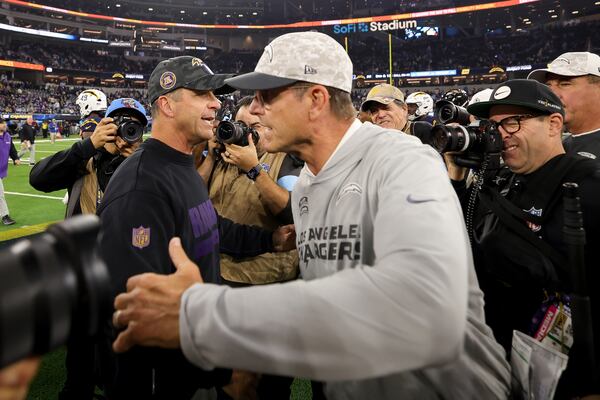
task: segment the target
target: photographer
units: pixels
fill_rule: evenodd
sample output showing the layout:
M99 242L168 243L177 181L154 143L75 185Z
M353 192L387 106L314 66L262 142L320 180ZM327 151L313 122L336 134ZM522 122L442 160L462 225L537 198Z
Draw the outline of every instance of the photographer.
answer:
M68 188L69 200L66 212L66 217L83 213L95 214L97 206L101 201L104 192L112 175L124 159L133 153L142 141L142 129L148 123L144 107L134 99L123 98L115 100L110 104L105 117L96 125L94 120L87 119L82 128L82 134L94 126L92 135L73 144L71 148L59 152L40 161L30 172L30 185L36 189L45 192ZM135 120L141 129L130 138L127 132L119 133L119 128L114 120ZM124 129L131 129L131 123L128 124Z
M102 119L97 125L93 116L87 115L81 131L82 135L88 130L93 129L92 135L73 144L71 148L59 152L40 161L30 172L30 183L35 189L46 192L67 188L69 196L66 212L66 218L79 214L95 214L98 206L101 202L109 181L121 163L138 147L142 140L142 131L147 122L146 112L143 106L134 99L125 98L115 100L111 103L106 112L107 117ZM67 378L59 399L90 399L94 392L93 372L94 364L94 349L88 338L74 337L68 346L66 362ZM98 97L89 96L95 106Z
M218 214L237 223L253 225L272 230L281 225L293 223L290 202L290 194L300 172L301 164L294 158L284 153L269 153L264 150L264 143L270 133L268 128L261 125L257 116L250 114L249 109L253 97L247 96L239 101L235 115L237 123L241 123L258 134L258 140L255 145L252 133L243 133L244 142L239 145L234 143L219 144L219 127L215 137L209 143L209 151L199 170L210 169L211 173L207 180L209 195ZM225 254L221 254L221 277L234 286L242 285L271 283L294 279L298 276L297 251L286 253L269 253L246 259L235 259ZM222 152L216 153L217 146L224 146Z
M594 159L600 160L600 116L597 109L600 102L600 55L588 52L569 52L561 55L551 62L547 69L534 70L529 74L528 79L533 79L548 85L561 100L565 109L565 126L571 135L564 140L563 144L567 152L577 154Z
M404 95L401 90L389 84L380 84L371 89L361 107L361 112L368 112L373 123L384 128L395 129L410 134L411 128L411 123L408 119L408 109L404 99Z
M492 180L484 180L477 202L467 206L467 224L472 227L472 244L476 269L486 300L486 319L498 341L510 352L513 329L533 335L539 327L532 318L545 304L546 293L571 293L573 289L566 263L556 264L554 250L565 258L567 246L563 239L563 205L560 187L563 182L574 182L579 184L586 238L585 258L590 288L596 288L600 283L600 275L597 266L600 255L600 174L594 162L578 156L566 154L561 142L564 111L561 101L547 86L532 80L509 80L495 88L489 100L469 105L468 111L479 118L490 120L501 134L503 144L502 157L509 170ZM569 354L569 363L559 382L556 398L561 399L600 393L600 378L596 376L594 382L577 383L577 376L586 371L577 370L572 361L575 356L590 351L575 342ZM597 290L592 290L591 302L593 331L600 332L600 304ZM469 196L461 174L455 173L453 183L466 204ZM551 254L544 250L540 242L544 242L554 249ZM567 346L568 341L561 338L560 347ZM600 359L597 346L595 357L597 366ZM472 185L469 191L476 190L477 185Z

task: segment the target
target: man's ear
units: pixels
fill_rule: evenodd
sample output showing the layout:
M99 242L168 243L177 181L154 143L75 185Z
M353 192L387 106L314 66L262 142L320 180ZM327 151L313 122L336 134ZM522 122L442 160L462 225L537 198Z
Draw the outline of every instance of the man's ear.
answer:
M309 118L315 119L323 113L330 104L330 96L325 86L319 85L314 85L307 89L308 95L309 93L311 103L309 111Z
M170 118L173 118L175 114L174 107L175 109L174 101L172 100L167 96L160 96L156 101L163 114Z

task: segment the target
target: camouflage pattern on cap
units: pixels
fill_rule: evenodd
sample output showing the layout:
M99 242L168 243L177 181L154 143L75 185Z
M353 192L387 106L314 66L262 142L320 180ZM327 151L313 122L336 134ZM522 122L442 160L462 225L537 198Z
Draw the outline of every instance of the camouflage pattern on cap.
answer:
M551 62L546 69L540 69L532 71L528 76L528 79L532 79L544 83L546 79L547 74L550 73L561 76L572 77L590 75L600 76L600 57L596 54L588 52L568 52L561 55Z
M395 100L399 101L404 103L405 98L403 92L398 88L390 84L384 83L385 84L380 84L372 88L367 95L365 100L361 106L361 110L365 112L365 107L368 103L372 101L387 105L391 103Z
M349 93L351 91L353 66L351 60L342 46L333 38L325 34L317 32L295 32L279 36L267 45L253 72L229 79L225 82L234 87L259 90L284 86L297 81L303 81L336 88Z

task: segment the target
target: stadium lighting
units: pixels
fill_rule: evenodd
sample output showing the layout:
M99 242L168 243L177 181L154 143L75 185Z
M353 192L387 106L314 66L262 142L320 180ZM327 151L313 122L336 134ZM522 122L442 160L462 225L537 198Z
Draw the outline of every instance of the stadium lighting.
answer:
M574 10L573 12L572 10L572 14L577 14L580 12L578 10Z
M553 9L552 10L548 10L548 13L552 13L556 11Z
M238 17L243 17L243 14L239 14Z
M252 15L256 16L258 13L257 12L253 12Z
M511 25L507 25L506 28L507 29L509 29L513 27Z
M121 5L117 3L115 6L118 8L122 6Z
M531 21L526 21L525 24L529 24L527 25L531 24Z
M227 14L226 17L229 18L232 16L229 14Z
M185 14L185 10L181 10L180 12L181 14Z
M600 5L600 1L597 1L593 4L597 5Z
M206 15L209 13L206 11L205 11L201 14Z
M559 16L555 15L552 15L551 18L556 18Z
M153 11L153 8L150 7L149 9L148 7L148 11Z

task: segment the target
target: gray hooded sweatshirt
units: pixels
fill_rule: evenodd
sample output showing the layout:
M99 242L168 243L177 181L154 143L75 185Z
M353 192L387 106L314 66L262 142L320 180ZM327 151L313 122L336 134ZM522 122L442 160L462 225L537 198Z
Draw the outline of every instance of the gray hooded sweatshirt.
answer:
M186 291L182 299L180 318L181 345L188 360L204 368L228 367L325 381L324 389L328 399L506 399L509 393L510 373L503 349L497 344L484 320L482 293L478 287L461 209L439 155L413 137L365 123L354 122L346 138L316 177L305 167L293 191L292 202L303 281L239 289L233 289L207 284L194 286Z

